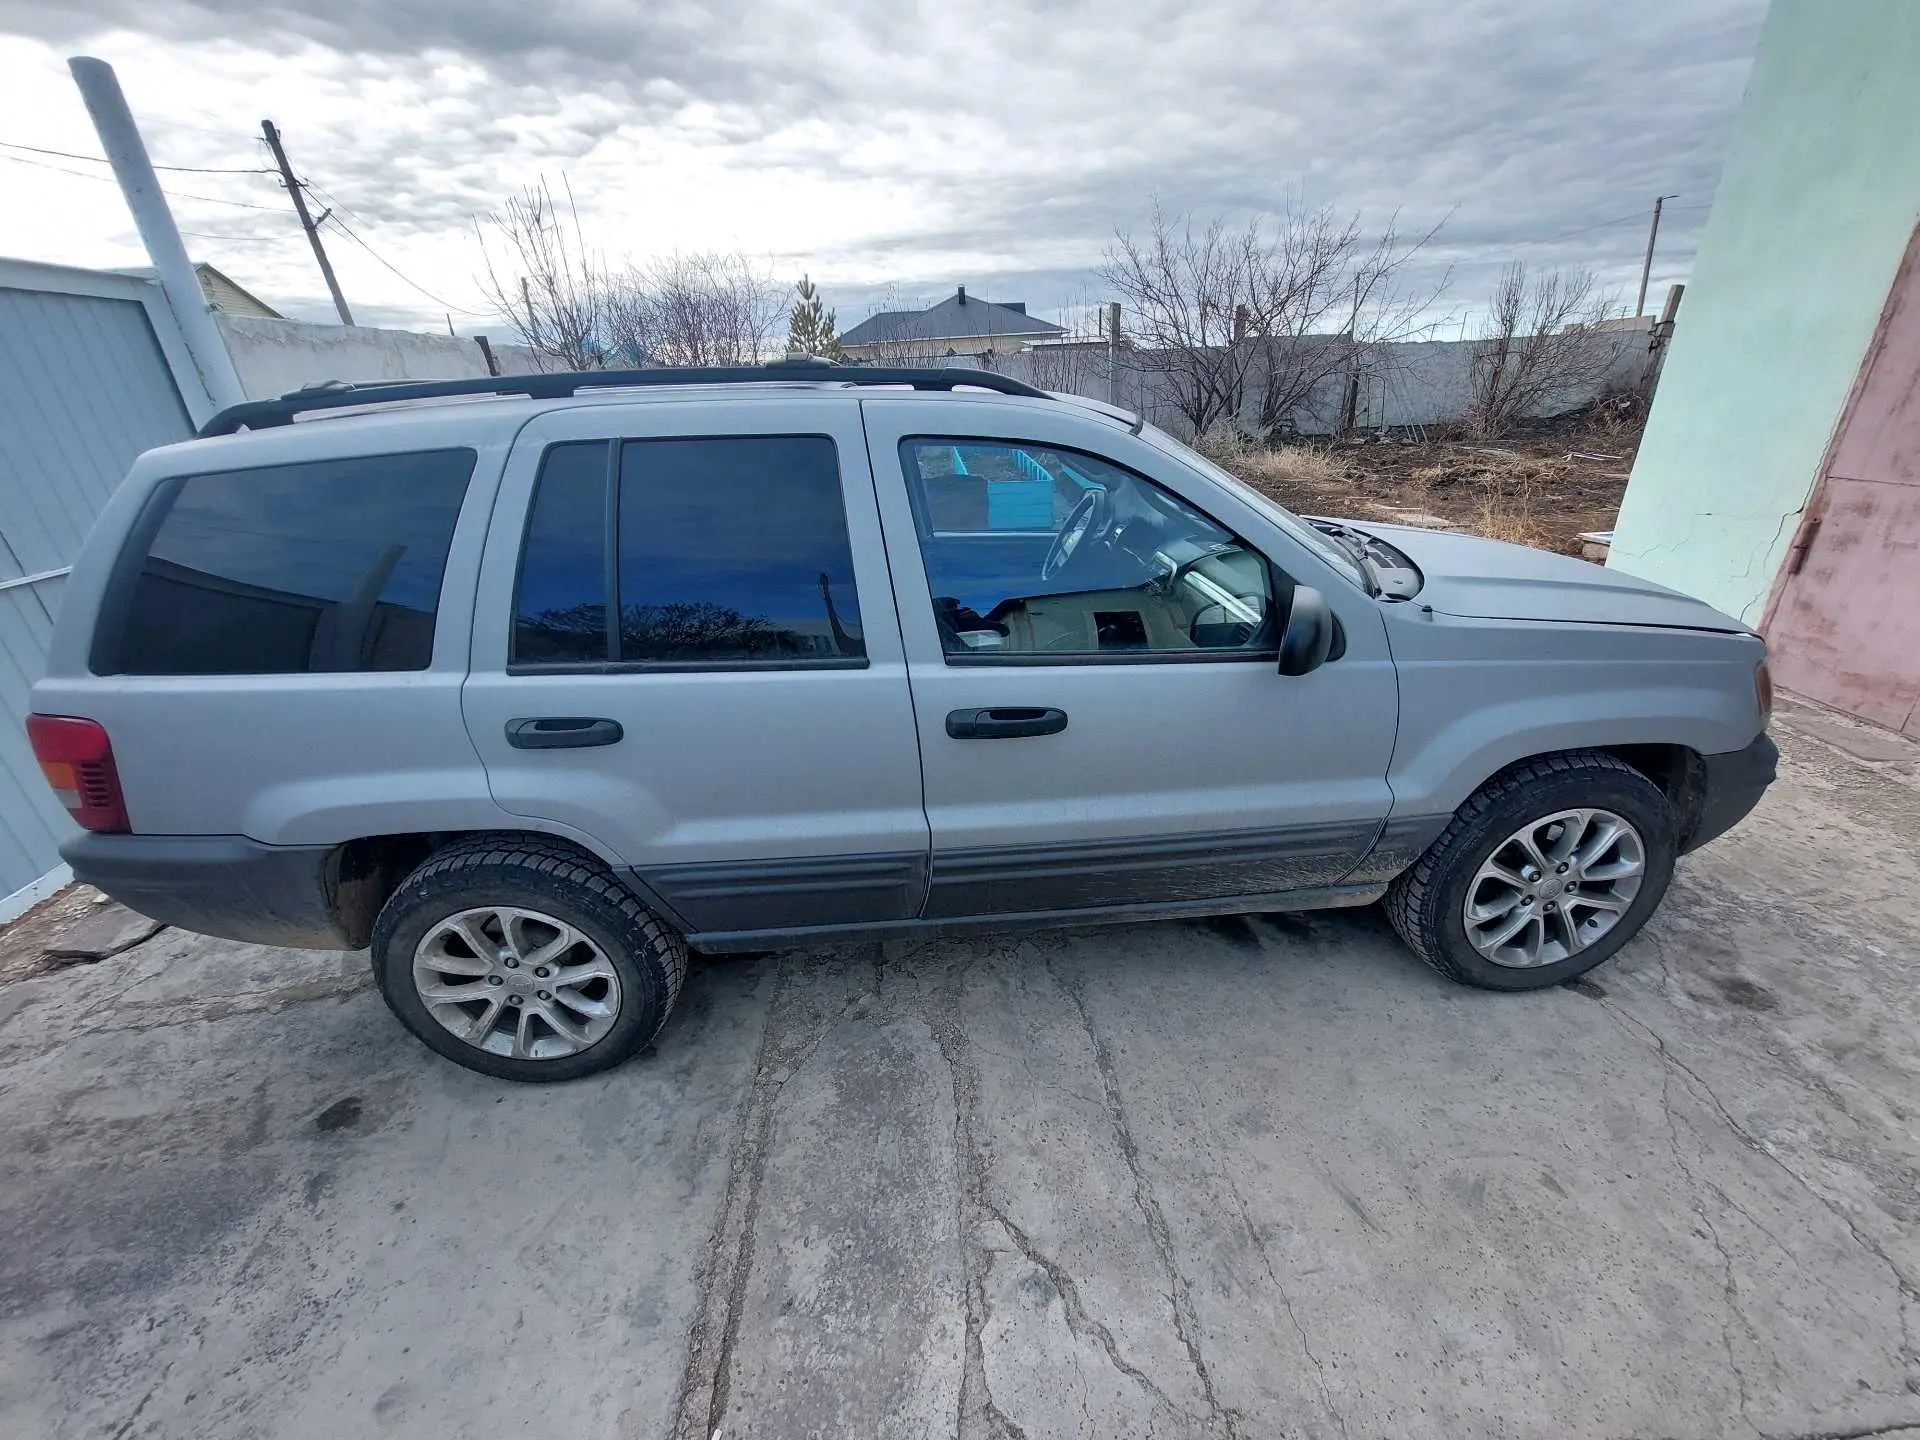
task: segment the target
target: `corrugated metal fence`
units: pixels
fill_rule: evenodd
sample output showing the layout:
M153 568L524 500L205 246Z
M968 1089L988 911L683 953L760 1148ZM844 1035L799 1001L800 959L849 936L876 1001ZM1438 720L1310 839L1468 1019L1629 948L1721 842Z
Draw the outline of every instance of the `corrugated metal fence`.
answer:
M51 291L33 285L32 266L0 269L0 920L36 895L35 887L60 864L56 846L72 827L41 778L23 734L31 684L41 672L64 577L96 515L141 450L190 435L192 424L154 323L153 301L139 298L141 282L110 276L98 276L103 294L72 293L72 288Z

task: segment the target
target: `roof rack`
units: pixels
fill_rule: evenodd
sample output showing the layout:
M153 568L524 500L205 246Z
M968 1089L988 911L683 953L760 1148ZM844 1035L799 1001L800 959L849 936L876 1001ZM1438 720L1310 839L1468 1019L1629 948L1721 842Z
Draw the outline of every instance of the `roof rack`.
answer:
M299 415L317 411L407 401L475 395L525 396L536 399L567 398L589 389L805 381L838 382L849 385L907 385L917 390L949 391L962 386L1033 398L1050 398L1045 391L1012 378L978 370L958 368L922 369L846 366L825 362L777 362L760 366L610 370L357 386L337 381L288 393L276 399L247 402L221 410L198 429L197 437L205 438L290 424Z

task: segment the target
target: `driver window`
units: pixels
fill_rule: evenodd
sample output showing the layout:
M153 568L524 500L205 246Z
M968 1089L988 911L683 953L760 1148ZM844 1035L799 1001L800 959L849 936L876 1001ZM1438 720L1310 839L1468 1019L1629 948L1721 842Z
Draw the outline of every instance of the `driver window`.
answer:
M1007 441L915 437L901 442L900 451L944 649L951 664L1097 657L1118 660L1267 658L1274 653L1277 616L1272 578L1263 557L1188 503L1132 471L1079 451Z

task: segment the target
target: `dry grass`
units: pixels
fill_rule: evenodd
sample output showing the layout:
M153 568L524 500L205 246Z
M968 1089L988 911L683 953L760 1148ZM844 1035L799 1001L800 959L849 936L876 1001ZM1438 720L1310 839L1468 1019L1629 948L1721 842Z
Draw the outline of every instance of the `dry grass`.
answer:
M1529 477L1521 476L1512 479L1496 478L1481 495L1478 522L1467 528L1487 537L1548 550L1578 550L1577 540L1535 513L1536 484Z
M1266 494L1301 512L1452 527L1537 548L1579 554L1579 533L1612 528L1638 437L1638 415L1596 414L1590 423L1496 445L1457 440L1265 447L1234 437L1208 435L1202 446L1208 456Z
M1280 495L1341 497L1352 494L1358 477L1347 459L1331 448L1294 444L1267 448L1229 432L1211 432L1202 438L1199 448L1207 457L1267 494Z

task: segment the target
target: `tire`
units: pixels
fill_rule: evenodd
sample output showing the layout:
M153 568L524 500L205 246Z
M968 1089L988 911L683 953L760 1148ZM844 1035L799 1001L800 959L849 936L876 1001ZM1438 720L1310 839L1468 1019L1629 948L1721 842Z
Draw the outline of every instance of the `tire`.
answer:
M622 1063L653 1040L676 1001L687 971L686 946L598 863L566 845L520 836L475 838L438 851L407 876L388 899L375 922L371 951L373 973L388 1007L415 1036L441 1055L473 1071L518 1082L555 1082L579 1078ZM484 1019L490 1027L478 1042L455 1033L456 1024L472 1035ZM536 974L559 978L537 990ZM535 965L550 950L556 956L542 970ZM472 999L445 1000L476 986ZM441 1004L422 997L427 984ZM567 975L590 977L568 985Z
M1538 989L1572 980L1609 959L1637 933L1659 905L1670 883L1677 853L1676 820L1665 794L1641 773L1615 757L1597 752L1574 752L1520 763L1497 775L1471 796L1420 859L1393 882L1385 902L1387 918L1406 944L1435 970L1455 981L1487 989L1513 991ZM1524 826L1549 825L1534 836L1554 835L1549 819L1576 810L1606 811L1636 831L1642 863L1631 898L1605 931L1566 954L1575 915L1582 918L1579 935L1602 920L1601 902L1619 904L1626 879L1597 882L1584 887L1597 898L1530 896L1525 886L1511 888L1516 903L1542 908L1531 912L1544 942L1535 948L1544 959L1539 964L1500 963L1480 951L1469 934L1466 910L1469 891L1495 909L1508 898L1509 889L1499 876L1484 876L1482 869L1528 851L1507 849ZM1595 871L1624 870L1632 863L1625 848L1609 851L1613 860L1592 862ZM1479 931L1484 943L1501 929L1498 918ZM1555 867L1541 875L1545 889L1555 885Z

